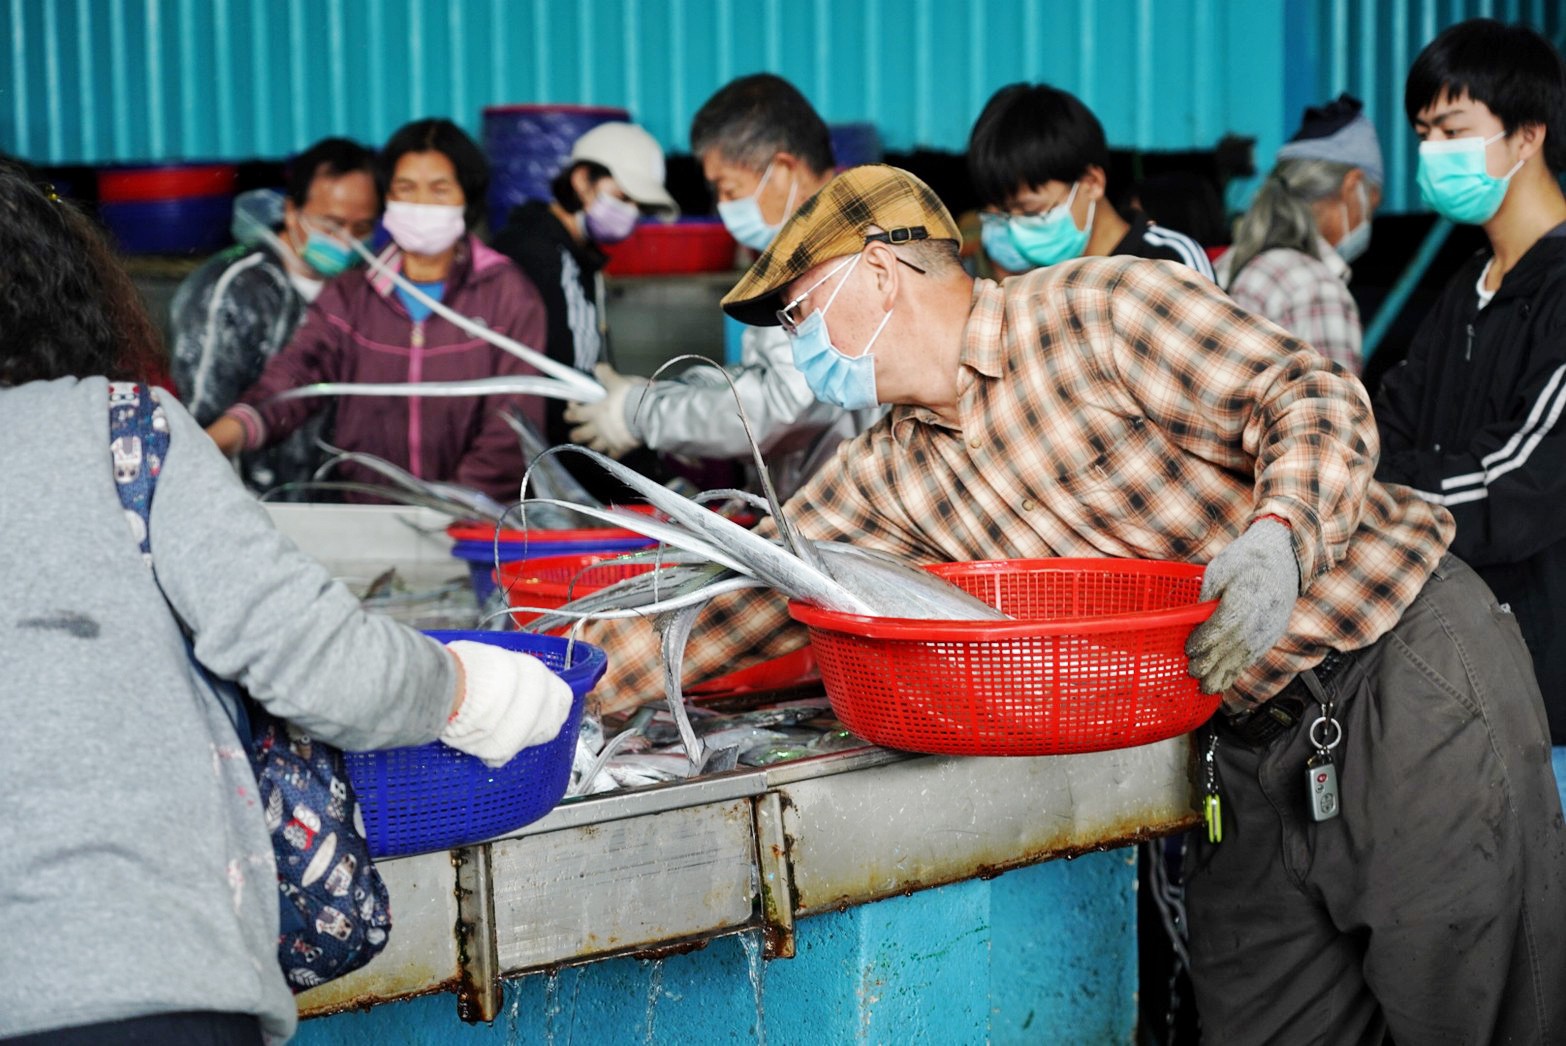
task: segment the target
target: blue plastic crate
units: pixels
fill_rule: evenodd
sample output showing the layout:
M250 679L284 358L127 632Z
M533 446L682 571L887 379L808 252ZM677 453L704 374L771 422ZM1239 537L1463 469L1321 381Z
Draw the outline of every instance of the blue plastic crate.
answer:
M560 637L515 633L452 630L426 632L441 643L470 639L537 656L571 686L575 700L556 739L524 750L502 768L490 768L480 760L439 742L416 746L345 754L347 769L360 804L368 846L373 857L382 858L455 848L511 832L545 815L565 796L586 698L607 669L607 657L602 649ZM566 666L567 648L571 650L571 664Z

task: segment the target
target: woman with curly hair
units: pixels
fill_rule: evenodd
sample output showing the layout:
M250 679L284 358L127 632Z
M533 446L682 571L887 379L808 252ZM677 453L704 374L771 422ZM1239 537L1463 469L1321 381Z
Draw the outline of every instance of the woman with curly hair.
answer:
M473 643L444 646L390 620L365 614L351 593L275 531L211 441L173 397L149 392L137 379L156 361L157 341L128 279L88 220L13 164L0 163L0 620L0 1039L27 1044L167 1042L254 1044L291 1035L297 1010L278 963L279 895L272 844L250 765L207 676L238 681L260 705L323 741L352 749L421 743L438 737L497 766L523 747L553 738L571 705L570 689L536 659ZM137 413L157 439L108 442L113 411ZM157 479L144 515L126 510L116 484L145 483Z

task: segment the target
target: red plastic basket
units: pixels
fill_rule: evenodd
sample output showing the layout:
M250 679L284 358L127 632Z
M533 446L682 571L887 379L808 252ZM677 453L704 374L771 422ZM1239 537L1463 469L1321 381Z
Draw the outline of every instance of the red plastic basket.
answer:
M1210 617L1217 603L1198 601L1203 568L1189 564L1126 560L1053 559L943 564L928 568L1017 619L1010 621L934 621L839 614L795 602L789 604L790 615L807 625L833 711L856 735L888 747L928 753L974 755L1041 755L1089 752L1142 745L1188 732L1205 722L1217 708L1219 696L1203 694L1189 672L1184 646L1193 627Z
M508 605L558 609L570 600L583 597L624 579L648 572L657 566L653 561L614 561L624 553L609 551L550 556L502 564L496 574L497 586L506 591ZM540 615L531 612L513 611L512 618L517 625L525 625Z

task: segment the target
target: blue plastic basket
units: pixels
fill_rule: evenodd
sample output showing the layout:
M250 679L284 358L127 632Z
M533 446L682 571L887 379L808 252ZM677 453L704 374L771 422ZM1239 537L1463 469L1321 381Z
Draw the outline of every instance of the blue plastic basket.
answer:
M655 543L652 539L639 536L620 538L607 538L588 541L549 541L545 535L549 532L538 532L527 543L500 541L499 546L499 563L507 563L542 557L591 552L623 552L649 547ZM453 544L452 555L467 562L476 596L481 607L495 591L496 546L492 540L478 541L459 540Z
M437 641L474 640L537 656L571 686L575 698L570 712L555 740L526 749L503 767L492 769L479 760L437 741L419 746L344 754L348 773L358 797L370 853L378 859L453 848L506 834L544 816L562 799L567 788L586 697L608 667L604 650L578 641L571 648L571 664L566 668L567 638L527 634L453 630L426 632Z

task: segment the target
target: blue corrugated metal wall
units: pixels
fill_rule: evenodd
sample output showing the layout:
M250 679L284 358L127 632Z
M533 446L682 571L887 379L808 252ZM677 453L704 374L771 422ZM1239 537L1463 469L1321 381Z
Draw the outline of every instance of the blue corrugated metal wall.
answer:
M1404 76L1420 50L1446 26L1476 16L1529 24L1560 46L1566 41L1566 2L1551 0L1288 0L1285 107L1293 122L1286 133L1291 132L1303 107L1346 91L1362 99L1381 139L1387 176L1386 206L1393 211L1422 209L1413 179L1418 146L1403 113Z
M1393 207L1407 201L1411 153L1398 106L1403 72L1416 49L1446 23L1478 13L1529 21L1558 37L1565 21L1559 0L1037 0L790 0L219 0L0 0L0 34L9 57L0 69L0 147L44 164L283 156L327 133L349 133L374 142L411 118L442 113L477 131L481 106L509 102L568 102L625 106L671 149L682 149L690 116L711 91L735 75L767 68L795 80L831 122L871 119L890 148L962 149L970 124L994 88L1017 79L1045 79L1077 92L1100 115L1114 144L1152 150L1208 146L1227 130L1256 136L1263 163L1292 127L1302 104L1347 88L1366 96L1386 139Z

